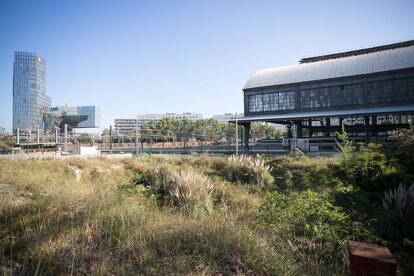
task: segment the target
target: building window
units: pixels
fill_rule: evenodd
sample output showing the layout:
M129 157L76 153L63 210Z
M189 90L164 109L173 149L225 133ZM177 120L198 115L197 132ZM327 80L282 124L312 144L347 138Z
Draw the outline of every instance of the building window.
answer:
M248 112L261 112L266 111L264 112L273 111L290 110L295 109L295 91L289 91L287 92L274 92L261 94L253 95L248 96Z
M395 101L398 100L393 94L393 84L392 80L388 80L384 81L368 82L368 103L374 104L381 103L390 103Z
M398 79L394 81L395 97L397 100L401 100L406 99L409 97L408 88L408 79Z
M248 102L249 112L262 112L263 110L263 99L262 94L256 94L258 95L254 95L248 96Z
M273 111L274 109L274 103L272 101L272 94L268 93L267 94L263 94L263 105L264 111Z
M414 100L414 77L412 78L408 78L408 99L412 101Z
M295 94L292 90L292 92L279 92L278 95L278 110L291 110L295 108Z
M347 106L360 105L364 103L363 88L363 84L352 84L350 85L344 85L338 86L326 87L307 89L302 89L300 92L300 103L301 108L308 109L326 108L333 107Z

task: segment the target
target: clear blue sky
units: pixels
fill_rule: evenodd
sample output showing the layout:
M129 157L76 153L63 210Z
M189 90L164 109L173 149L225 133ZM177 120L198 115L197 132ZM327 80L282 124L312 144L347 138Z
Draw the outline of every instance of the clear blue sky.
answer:
M355 49L414 39L414 1L359 1L275 1L213 0L205 1L139 0L105 1L101 0L41 1L0 0L0 125L11 131L12 124L12 74L13 52L17 50L35 52L45 57L47 64L47 94L52 97L53 105L96 105L102 107L102 125L107 127L115 117L152 112L199 112L206 116L227 112L243 112L243 102L241 89L251 74L260 69L297 63L302 57Z

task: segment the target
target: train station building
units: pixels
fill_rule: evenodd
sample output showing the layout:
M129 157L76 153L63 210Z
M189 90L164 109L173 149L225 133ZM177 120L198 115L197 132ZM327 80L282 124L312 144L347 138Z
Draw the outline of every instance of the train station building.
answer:
M261 70L253 74L247 82L243 90L244 100L244 116L238 119L238 123L245 127L244 143L248 146L250 127L251 122L270 122L290 126L294 125L297 130L297 138L326 137L332 136L344 126L346 132L352 137L362 137L367 142L385 142L387 132L399 128L407 128L414 120L414 40L404 42L328 55L304 58L296 65Z

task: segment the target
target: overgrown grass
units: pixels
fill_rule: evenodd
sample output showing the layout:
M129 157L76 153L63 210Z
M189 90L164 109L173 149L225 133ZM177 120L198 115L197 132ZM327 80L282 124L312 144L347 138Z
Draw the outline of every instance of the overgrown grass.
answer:
M265 185L273 183L273 179L271 173L271 167L267 165L264 161L258 158L253 158L250 156L241 155L237 156L233 155L225 159L216 159L213 164L213 168L222 176L226 179L233 182L247 184L254 184Z
M339 159L280 158L266 162L253 158L234 158L199 156L139 156L120 160L101 158L83 160L79 159L63 160L50 159L8 160L0 159L0 272L17 274L259 274L286 275L347 274L347 257L343 246L346 239L381 242L371 225L353 214L353 208L343 206L340 195L347 199L352 191L336 177ZM410 257L402 254L401 259Z

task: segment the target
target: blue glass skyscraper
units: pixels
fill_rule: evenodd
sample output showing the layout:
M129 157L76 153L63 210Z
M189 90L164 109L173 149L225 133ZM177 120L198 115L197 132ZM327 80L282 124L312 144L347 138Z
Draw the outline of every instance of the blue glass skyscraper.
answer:
M48 110L51 105L51 98L46 95L46 66L44 58L34 53L20 52L15 52L14 60L13 83L13 130L20 129L39 129L43 128L43 114Z

